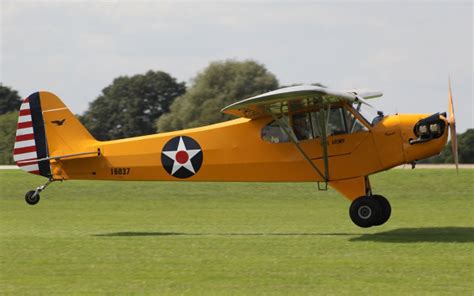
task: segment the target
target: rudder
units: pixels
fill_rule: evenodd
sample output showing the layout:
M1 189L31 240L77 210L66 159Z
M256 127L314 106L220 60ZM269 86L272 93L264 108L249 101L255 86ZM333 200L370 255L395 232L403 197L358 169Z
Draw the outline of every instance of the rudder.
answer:
M13 159L19 167L28 172L48 177L51 173L49 165L49 161L32 161L34 160L46 158L48 154L47 149L45 132L43 119L39 97L39 93L34 93L22 101L20 108L13 154Z
M51 176L50 162L49 157L78 153L96 143L96 141L87 130L61 100L55 95L49 92L42 91L34 93L23 100L20 110L13 155L14 160L19 167L26 171L47 177Z

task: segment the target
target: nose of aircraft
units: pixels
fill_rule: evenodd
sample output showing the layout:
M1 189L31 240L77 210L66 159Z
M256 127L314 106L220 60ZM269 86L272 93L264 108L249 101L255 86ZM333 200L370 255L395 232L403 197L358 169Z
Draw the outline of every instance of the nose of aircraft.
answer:
M437 154L441 152L446 144L448 137L448 122L446 118L446 113L436 113L431 115L427 114L413 114L399 115L400 121L400 126L405 157L406 162L408 163L426 158Z

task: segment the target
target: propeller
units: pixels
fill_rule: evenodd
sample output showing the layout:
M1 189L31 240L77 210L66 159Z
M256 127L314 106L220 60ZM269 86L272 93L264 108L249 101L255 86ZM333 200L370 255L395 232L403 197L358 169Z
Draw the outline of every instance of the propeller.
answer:
M456 130L456 126L454 110L452 92L451 85L451 81L449 77L448 86L448 121L450 129L451 139L451 147L452 151L453 159L455 163L457 173L459 173L458 166L459 166L458 153L457 137Z

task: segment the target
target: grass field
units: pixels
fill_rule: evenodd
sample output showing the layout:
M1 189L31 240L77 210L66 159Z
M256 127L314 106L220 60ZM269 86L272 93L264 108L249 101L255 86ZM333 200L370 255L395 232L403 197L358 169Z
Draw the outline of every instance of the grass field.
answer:
M25 192L42 183L45 179L17 171L0 171L0 295L44 294L74 294L245 295L303 295L307 294L358 295L431 295L435 294L470 295L474 294L474 170L461 170L459 176L452 170L392 170L372 177L373 190L388 197L393 207L392 217L384 226L366 229L355 227L348 216L349 202L333 191L318 192L314 183L214 183L104 182L72 181L53 184L41 195L42 199L37 206L28 206L23 198Z

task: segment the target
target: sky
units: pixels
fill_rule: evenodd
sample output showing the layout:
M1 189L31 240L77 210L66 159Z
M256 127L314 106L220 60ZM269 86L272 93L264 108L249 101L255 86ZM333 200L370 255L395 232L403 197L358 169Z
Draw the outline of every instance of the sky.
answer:
M373 106L387 114L402 113L431 113L447 111L448 76L452 81L458 132L474 127L472 86L473 82L473 5L471 1L462 2L398 1L391 2L291 1L228 2L88 1L0 1L0 83L19 91L22 97L38 90L46 90L56 93L77 115L83 112L117 76L140 74L149 70L164 71L190 86L194 77L213 61L230 59L243 60L251 59L263 64L277 77L281 85L318 82L335 89L369 88L383 91L384 97L372 101Z

